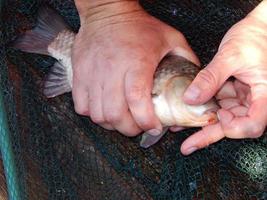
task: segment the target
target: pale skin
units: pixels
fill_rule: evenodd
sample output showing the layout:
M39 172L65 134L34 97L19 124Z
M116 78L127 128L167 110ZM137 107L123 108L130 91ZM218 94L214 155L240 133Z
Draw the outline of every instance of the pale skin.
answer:
M127 136L135 136L144 131L150 130L151 134L159 134L162 129L161 125L154 112L151 97L151 91L154 72L159 62L168 52L173 51L199 65L198 59L181 33L146 13L136 1L115 0L75 0L81 21L81 27L75 41L72 58L74 74L73 91L73 97L76 113L90 117L96 123L107 129L115 129ZM203 104L215 95L222 108L217 112L220 120L217 124L205 127L185 140L181 147L181 151L184 155L188 155L197 150L203 148L224 138L254 138L262 135L267 123L267 112L264 112L267 105L267 1L265 0L246 17L230 29L222 41L217 53L207 67L200 72L184 95L184 101L189 104ZM233 83L226 80L233 75L236 79Z

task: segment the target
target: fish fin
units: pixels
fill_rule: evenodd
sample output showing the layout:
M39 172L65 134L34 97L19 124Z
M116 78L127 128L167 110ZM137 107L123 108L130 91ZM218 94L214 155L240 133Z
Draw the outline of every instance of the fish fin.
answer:
M170 131L175 132L181 131L185 129L186 127L177 126L173 126L169 128Z
M167 127L163 128L163 129L160 135L154 136L150 134L149 135L146 131L142 136L142 138L140 142L140 146L143 148L148 148L156 143L167 133L168 129L168 127Z
M55 63L51 68L50 71L46 77L44 83L44 88L43 92L46 97L48 98L52 98L59 95L66 93L71 91L71 85L69 84L67 72L66 67L61 64L62 63L56 62Z
M38 11L38 17L36 25L32 30L27 31L16 39L11 45L14 48L19 49L26 52L32 53L36 53L40 54L49 55L48 48L48 47L62 30L69 29L69 27L64 21L64 19L51 8L47 6L42 6Z

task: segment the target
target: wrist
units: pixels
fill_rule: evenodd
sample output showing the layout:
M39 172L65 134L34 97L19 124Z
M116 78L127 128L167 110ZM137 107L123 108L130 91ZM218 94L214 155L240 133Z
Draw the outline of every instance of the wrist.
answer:
M118 16L122 14L132 13L137 11L142 10L142 8L139 4L138 0L116 0L118 1L110 0L95 0L97 1L89 0L75 0L75 2L81 21L82 25L85 21L97 21L103 19L107 19L114 16Z

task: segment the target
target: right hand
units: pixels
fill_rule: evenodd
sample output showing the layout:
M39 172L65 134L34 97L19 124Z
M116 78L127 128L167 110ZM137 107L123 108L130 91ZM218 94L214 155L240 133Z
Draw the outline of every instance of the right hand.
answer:
M161 59L169 52L173 50L178 54L190 60L196 64L200 63L181 33L146 13L136 1L127 1L122 4L104 5L96 15L90 16L85 15L81 16L81 27L75 41L72 56L74 76L73 79L73 96L76 112L82 115L88 116L96 123L107 129L115 129L127 136L135 136L141 132L149 130L152 135L160 134L162 127L160 121L155 115L151 97L151 93L153 82L153 75ZM101 15L101 9L105 11Z
M262 136L267 124L267 66L267 58L266 54L267 50L267 1L263 1L259 6L246 17L231 28L224 37L216 54L213 59L206 68L201 71L194 80L185 93L184 97L185 103L196 105L205 103L217 93L216 97L221 107L218 112L218 116L220 120L217 124L204 127L203 129L187 138L181 146L181 150L183 154L187 155L197 150L219 141L225 137L234 139L251 138L256 138ZM234 82L225 81L232 76L236 78Z

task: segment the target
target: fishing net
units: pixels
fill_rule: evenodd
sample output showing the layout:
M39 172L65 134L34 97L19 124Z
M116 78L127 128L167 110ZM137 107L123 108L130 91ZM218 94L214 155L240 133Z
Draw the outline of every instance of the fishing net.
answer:
M0 37L0 110L0 135L1 149L10 199L105 199L115 200L134 199L208 199L212 200L223 199L231 200L260 199L267 199L267 137L265 133L261 138L252 140L232 140L226 139L186 157L180 154L179 148L184 139L197 130L190 129L174 134L168 134L156 145L148 149L139 148L139 138L127 138L114 131L107 131L94 124L87 118L78 116L74 111L71 95L67 94L53 99L47 99L41 94L40 86L44 76L55 61L52 57L26 53L9 48L9 44L21 33L33 27L36 21L37 9L45 3L56 9L76 32L79 27L79 19L73 1L67 0L49 0L45 1L29 0L25 1L7 0L1 4ZM143 7L150 13L165 22L183 32L194 50L201 60L203 65L207 64L215 53L224 34L233 24L241 19L260 2L255 0L164 0L160 1L141 1Z

